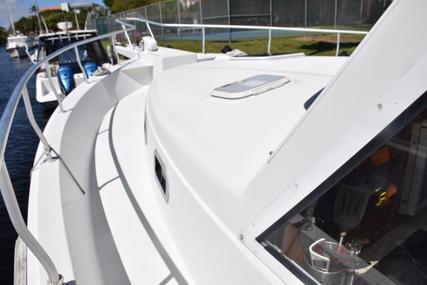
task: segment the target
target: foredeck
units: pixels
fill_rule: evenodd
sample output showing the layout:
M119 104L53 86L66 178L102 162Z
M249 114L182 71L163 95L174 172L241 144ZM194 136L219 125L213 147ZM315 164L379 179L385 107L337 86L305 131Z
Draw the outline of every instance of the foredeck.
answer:
M346 61L347 57L308 57L300 55L263 58L239 58L228 60L219 60L183 66L160 74L150 88L150 94L147 112L157 136L182 171L184 176L190 180L219 215L229 216L239 204L239 199L244 193L246 187L260 170L269 160L271 152L277 149L307 112L305 104L312 96L324 88L333 76ZM258 95L240 99L227 99L212 97L211 93L215 88L261 74L265 74L285 76L291 81L283 86ZM215 192L207 190L206 185L216 185ZM185 165L180 162L185 160Z

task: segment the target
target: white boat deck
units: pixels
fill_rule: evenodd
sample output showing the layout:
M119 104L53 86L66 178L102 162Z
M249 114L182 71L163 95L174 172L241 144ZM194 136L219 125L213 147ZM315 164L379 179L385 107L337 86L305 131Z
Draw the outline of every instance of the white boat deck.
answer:
M165 107L170 117L176 112L186 113L187 118L179 122L171 118L165 118L172 124L168 134L174 136L173 140L177 147L186 145L211 162L205 165L205 171L213 170L214 166L220 163L234 174L239 171L243 174L256 164L265 163L268 155L254 155L255 153L268 154L268 150L283 139L286 134L306 112L304 102L314 94L324 87L336 70L345 62L345 58L334 58L328 70L323 68L323 59L300 56L280 56L272 59L263 60L256 58L245 60L220 60L209 63L215 66L211 69L201 63L186 65L164 72L151 84L140 88L123 99L104 116L97 135L95 150L95 163L97 184L108 224L122 262L131 284L168 284L189 282L193 276L185 274L188 261L188 253L180 252L175 246L173 241L176 237L168 224L164 211L160 205L164 203L158 193L156 182L150 178L152 167L150 163L152 150L147 149L145 142L144 125L147 94L151 94L151 104L157 104L152 124L156 124L157 114L165 114ZM291 84L258 96L237 102L222 102L215 98L210 98L209 92L218 86L248 77L260 73L284 74L293 80ZM233 159L229 164L219 161L227 158L227 154L215 153L213 144L228 144L229 149L244 162L237 169ZM251 109L255 114L257 109L271 107L271 102L264 101L277 100L271 113L262 118L255 116L236 116L242 108ZM195 145L198 141L210 137L223 137L227 135L234 137L238 142L229 142L225 140L213 140L203 143L208 148L202 149ZM274 138L267 136L262 140L259 139L263 132L271 131L272 121L282 117L276 127L282 130ZM198 70L198 84L187 85L186 72ZM209 121L202 113L207 111L207 105L216 109L217 114L214 121ZM244 143L252 149L250 153L239 152L239 143ZM242 129L242 123L249 120L258 121L258 124L250 124L251 129ZM192 131L192 142L178 140L182 136ZM193 194L192 199L205 199L203 191ZM248 70L253 60L257 60L258 70ZM209 75L210 69L221 73L225 76L217 77ZM137 61L121 72L139 67ZM216 257L215 250L209 254L205 248L207 257L211 254L213 261ZM209 128L212 132L208 135L203 133L204 128ZM224 197L228 193L216 193L217 197ZM200 282L203 278L197 276L193 277ZM314 72L308 73L306 68L311 68ZM224 128L212 128L215 124ZM171 80L174 75L179 77ZM214 206L208 203L208 207Z
M95 164L100 195L109 225L121 259L132 284L177 284L174 275L167 265L156 247L156 238L152 239L154 234L151 230L144 214L138 206L139 202L145 204L140 195L142 191L134 191L137 189L142 190L150 186L147 182L138 178L146 176L144 166L141 159L133 163L122 163L130 157L144 156L143 115L147 88L142 88L120 102L118 106L110 110L105 116L98 132L95 150ZM132 145L137 142L141 144L140 151L136 151L130 147L129 142L133 142ZM125 131L138 126L142 127L140 132L129 132ZM123 168L129 168L134 171L124 173ZM132 174L137 174L138 180L132 179ZM135 181L140 185L134 185Z

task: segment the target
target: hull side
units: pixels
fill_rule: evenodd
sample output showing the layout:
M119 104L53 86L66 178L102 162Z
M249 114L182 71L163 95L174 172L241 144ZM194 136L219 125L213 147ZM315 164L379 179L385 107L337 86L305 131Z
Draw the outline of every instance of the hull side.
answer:
M25 48L26 47L16 47L14 48L8 48L6 49L8 53L9 53L12 58L19 58L26 57L27 55Z

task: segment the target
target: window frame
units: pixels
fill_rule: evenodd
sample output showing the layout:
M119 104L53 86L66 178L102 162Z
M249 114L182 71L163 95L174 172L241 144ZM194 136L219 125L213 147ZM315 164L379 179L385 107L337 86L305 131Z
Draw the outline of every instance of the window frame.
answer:
M300 213L316 200L321 197L372 154L407 125L411 121L423 111L427 108L427 89L422 95L417 98L412 104L403 111L390 123L363 147L312 191L300 201L297 205L292 208L263 232L254 239L270 254L301 281L305 284L319 284L311 275L302 269L287 257L281 254L271 246L264 242L269 235L288 222L296 215Z

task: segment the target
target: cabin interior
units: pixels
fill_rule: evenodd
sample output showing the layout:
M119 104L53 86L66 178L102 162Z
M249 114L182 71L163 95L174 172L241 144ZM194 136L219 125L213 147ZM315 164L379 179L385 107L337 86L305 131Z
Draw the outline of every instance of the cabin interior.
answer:
M282 257L293 262L304 272L323 284L426 284L427 280L427 174L426 170L427 144L427 112L423 111L372 153L367 154L366 159L300 212L281 225L267 237L266 243L277 249Z

